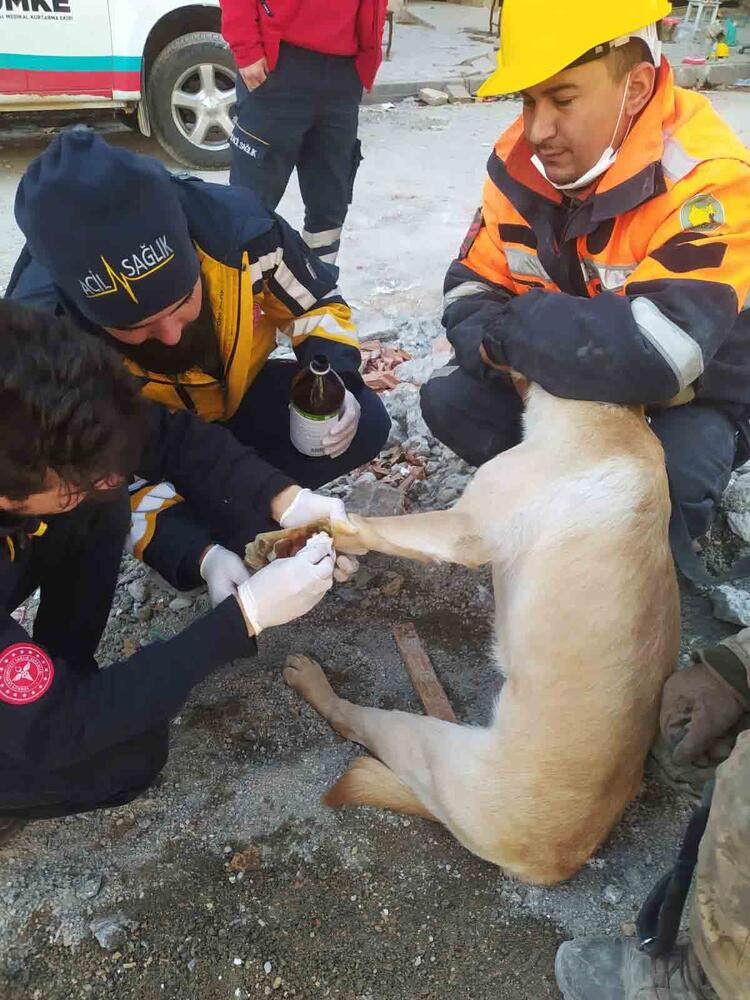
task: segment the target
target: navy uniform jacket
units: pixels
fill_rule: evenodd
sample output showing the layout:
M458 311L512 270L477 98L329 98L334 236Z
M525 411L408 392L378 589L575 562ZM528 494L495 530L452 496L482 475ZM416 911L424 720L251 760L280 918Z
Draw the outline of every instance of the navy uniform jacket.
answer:
M31 536L35 523L0 530L0 633L0 814L53 815L126 800L149 783L167 759L169 719L178 712L193 686L222 664L255 653L255 641L249 636L239 604L233 596L172 639L142 648L131 657L100 671L91 657L79 658L63 651L68 642L75 648L75 635L66 639L64 626L57 625L59 651L34 642L11 616L13 597L24 562L43 541ZM149 406L149 425L139 473L145 477L170 478L210 524L241 534L244 524L256 523L259 511L267 516L271 499L291 481L241 445L223 428L203 422L184 411L171 414L164 406ZM60 584L86 591L63 565L53 569ZM45 601L45 583L42 579L42 608ZM45 608L47 621L56 610Z

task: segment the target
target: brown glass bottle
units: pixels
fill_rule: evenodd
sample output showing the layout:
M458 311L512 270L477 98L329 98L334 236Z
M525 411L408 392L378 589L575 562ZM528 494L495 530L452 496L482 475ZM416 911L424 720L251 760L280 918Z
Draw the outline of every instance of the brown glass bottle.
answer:
M297 450L310 457L322 457L325 453L321 442L338 419L345 397L345 387L339 376L331 369L329 360L324 354L314 356L309 366L300 371L292 381L290 395L290 434L292 443Z

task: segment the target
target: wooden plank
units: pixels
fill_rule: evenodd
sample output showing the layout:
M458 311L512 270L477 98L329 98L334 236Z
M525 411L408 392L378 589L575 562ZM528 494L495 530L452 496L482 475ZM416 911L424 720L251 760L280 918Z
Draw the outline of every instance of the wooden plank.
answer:
M393 633L407 672L424 707L427 715L450 722L458 722L446 694L434 670L413 623L394 626Z

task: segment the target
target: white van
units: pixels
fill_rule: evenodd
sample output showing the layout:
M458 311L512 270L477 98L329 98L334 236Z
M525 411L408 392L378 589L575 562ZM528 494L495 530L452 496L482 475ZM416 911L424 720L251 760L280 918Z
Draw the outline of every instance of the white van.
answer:
M0 0L0 113L101 108L119 109L126 121L147 135L154 134L163 147L179 161L193 168L221 168L229 165L229 137L233 127L236 68L231 54L220 34L219 0L192 3L176 0Z

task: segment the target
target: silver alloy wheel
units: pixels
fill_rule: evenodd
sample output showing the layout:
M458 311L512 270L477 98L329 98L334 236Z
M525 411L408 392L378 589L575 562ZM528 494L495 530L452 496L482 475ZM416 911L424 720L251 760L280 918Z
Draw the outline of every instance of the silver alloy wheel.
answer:
M179 131L192 144L204 150L217 152L228 149L230 136L234 127L234 112L236 104L235 74L222 65L210 63L201 63L190 68L179 77L174 86L171 101L173 119Z

